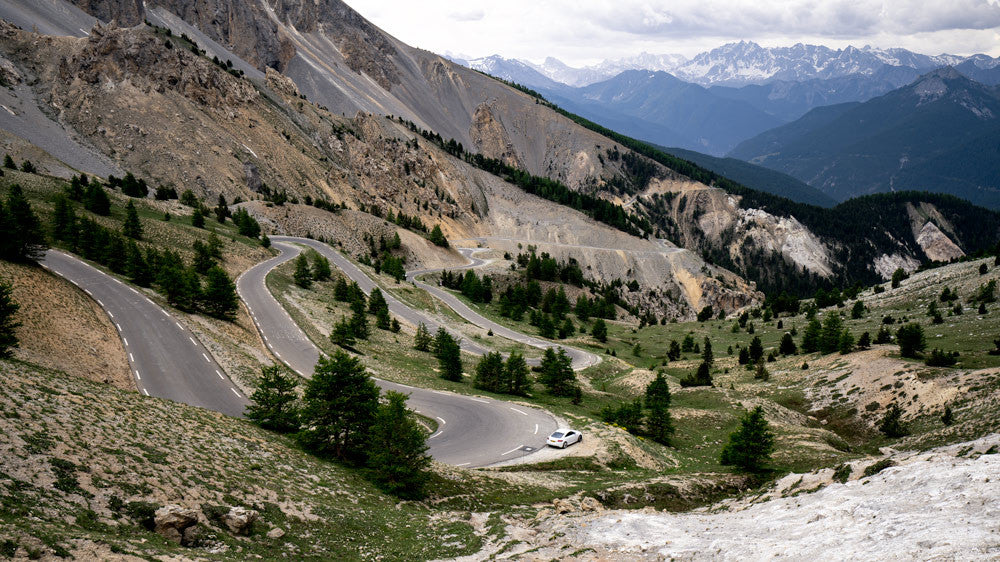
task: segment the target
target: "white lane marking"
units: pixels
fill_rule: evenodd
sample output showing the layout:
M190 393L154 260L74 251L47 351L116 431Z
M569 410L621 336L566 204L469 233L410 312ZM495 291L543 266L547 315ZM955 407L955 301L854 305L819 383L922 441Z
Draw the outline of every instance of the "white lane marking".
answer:
M143 391L146 396L150 396L150 395L148 391L149 390L143 389Z
M536 434L537 435L539 427L538 424L535 424L534 430L534 434Z
M431 391L434 393L444 395L448 395L448 393L440 391L434 390Z
M470 400L471 400L482 403L489 403L489 401L481 399L474 398L470 398Z
M210 363L211 361L208 356L204 353L202 354L205 360Z
M240 394L235 389L231 387L231 391L238 397L240 397Z
M466 466L472 464L469 462L465 462L467 463L462 463L454 465L454 466L459 467Z
M104 307L104 303L99 299L97 299L98 304L103 307Z
M127 339L123 336L124 345L127 347L128 346L129 346Z
M440 417L436 417L442 424L446 424L447 423L444 419Z
M73 284L79 287L79 283L78 282L74 280L70 280ZM46 269L48 269L47 266Z
M167 311L161 308L160 311L164 316L170 317L169 313L165 312ZM151 300L150 303L150 304L154 304Z
M193 345L197 345L196 341L192 338L194 337L189 336L189 339Z
M134 362L135 361L134 356L131 352L129 353L130 361Z
M527 416L529 415L525 412L512 407L510 409L516 412L525 416Z
M92 292L88 289L84 289L84 290L89 296L93 297L93 296Z
M137 380L141 380L141 376L139 371L137 370L135 370L135 373Z
M109 316L109 317L113 319L114 317L113 313L111 311L107 311L107 312Z
M183 328L179 323L178 321L175 321L175 323L178 328L179 329L183 330Z
M220 371L218 370L214 371L216 372L220 379L224 379L224 377ZM536 431L537 429L537 424L536 426Z
M523 446L524 445L519 445L519 446L512 449L511 450L501 454L501 456L503 456L514 452L522 448Z
M437 437L443 432L439 431L429 437L428 438L428 439L432 439Z
M120 324L116 323L115 322L116 327L120 333L122 330Z

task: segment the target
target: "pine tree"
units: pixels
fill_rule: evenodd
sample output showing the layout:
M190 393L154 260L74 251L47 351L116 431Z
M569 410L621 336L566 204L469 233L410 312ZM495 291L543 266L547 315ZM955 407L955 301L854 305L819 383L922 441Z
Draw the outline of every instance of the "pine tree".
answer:
M332 274L329 260L324 256L318 253L314 253L313 256L312 271L314 280L319 281L324 281L329 280Z
M16 331L22 324L14 318L20 307L20 305L13 299L12 292L12 287L10 283L0 279L0 359L6 359L12 357L12 350L19 347L19 343Z
M332 343L341 347L349 349L353 349L353 347L356 342L351 320L345 317L336 323L332 329L329 337Z
M216 216L216 220L221 224L225 224L226 219L229 215L228 205L225 198L223 194L220 194L218 200L217 206L215 207L214 212Z
M255 382L255 389L250 397L251 403L247 406L245 415L249 420L266 429L284 433L294 432L299 429L298 411L295 407L297 381L294 376L283 374L279 366L262 367L261 377Z
M96 179L88 183L86 189L83 200L85 209L98 215L105 216L109 216L111 203L110 199L102 186Z
M261 243L262 247L267 248L271 247L271 242L269 238L266 234L261 237Z
M75 242L76 234L76 215L72 204L69 199L64 195L60 195L55 198L52 220L52 236L54 240L62 241L71 243Z
M445 379L456 382L462 380L462 372L463 368L461 358L461 351L458 342L442 327L437 332L434 342L434 352L439 362L440 376Z
M520 353L512 352L506 361L504 367L504 378L507 385L503 392L516 395L526 395L531 390L531 383L529 377L529 370L526 362Z
M854 351L855 345L855 340L851 333L845 328L841 333L838 344L838 347L840 354L845 355Z
M814 318L809 321L809 322L803 334L801 349L805 353L812 353L820 350L820 342L822 334L822 325L818 319Z
M862 333L858 340L856 344L857 349L862 350L868 350L871 346L871 337L868 331Z
M540 366L541 372L539 376L539 382L547 387L548 391L554 396L573 397L579 393L579 386L573 369L571 360L563 348L559 348L558 352L551 348L546 348Z
M797 354L797 347L792 336L789 332L785 332L783 335L779 345L779 352L783 355L788 356Z
M199 240L195 240L192 247L194 254L193 261L192 263L195 270L202 274L207 273L216 263L209 246Z
M901 420L902 416L902 411L896 403L892 403L886 411L879 424L879 431L888 437L893 438L898 438L908 435L908 430Z
M123 226L122 233L128 237L137 240L141 240L143 236L143 232L140 220L136 209L132 201L129 200L126 207L126 217Z
M769 380L770 374L767 370L763 361L757 363L754 376L755 379L765 381Z
M13 159L9 154L5 154L3 166L8 169L17 170L17 166Z
M351 297L350 287L343 276L338 278L334 286L334 299L341 302L349 302Z
M591 335L598 341L602 343L607 342L607 327L605 321L601 318L597 318L594 322L594 324L591 330Z
M703 362L708 364L711 367L714 363L714 356L710 339L706 336L704 339L704 344L702 352L702 358Z
M211 316L225 320L232 320L238 307L238 298L235 285L221 267L213 266L206 273L206 285L202 295L203 309Z
M131 281L137 285L143 287L149 287L153 280L153 271L142 251L134 241L129 241L126 250L126 271Z
M652 440L665 445L669 444L671 435L675 432L669 410L671 399L668 383L661 372L648 384L645 391L645 406L648 411L646 415L646 432Z
M433 340L425 324L421 322L418 326L414 338L414 349L425 352L429 351Z
M444 236L442 231L439 225L435 225L432 230L429 236L429 240L434 244L438 246L448 248L449 244L447 240Z
M754 364L758 363L762 360L764 352L762 342L759 336L755 336L751 341L748 348L750 362Z
M388 313L388 306L383 294L379 288L375 287L371 292L368 299L368 312L377 315L383 311Z
M0 207L0 259L11 261L32 261L40 259L47 247L41 224L24 195L21 187L17 184L12 184L10 188L6 204Z
M377 328L384 330L390 330L392 325L392 319L389 313L388 308L380 308L376 314L376 324Z
M851 314L852 319L858 319L863 318L865 312L865 308L864 303L860 300L854 302L852 309Z
M419 500L425 496L425 488L430 476L428 469L432 460L427 454L428 448L425 435L405 407L406 395L389 390L385 395L386 402L378 407L368 444L368 460L367 464L376 485L385 492L404 499Z
M897 341L900 348L900 355L904 357L916 358L918 353L926 350L926 341L922 327L916 323L910 323L899 328L896 335Z
M301 412L301 430L298 434L299 441L308 450L320 456L346 460L357 460L363 458L378 407L379 390L360 361L341 351L337 351L330 357L321 357L316 365L313 376L307 383L303 396Z
M502 356L497 352L491 352L483 356L476 368L476 372L473 381L473 386L477 388L493 392L502 392L506 390L504 382L504 362Z
M196 228L205 228L205 216L203 211L200 206L195 208L192 214L192 226Z
M762 406L758 406L753 410L746 413L741 420L739 429L731 434L728 442L722 449L720 460L722 465L735 465L738 469L748 472L760 472L774 451L774 435L764 417Z
M705 386L713 386L714 382L711 373L711 366L703 361L693 375L689 375L681 379L680 383L682 387Z
M293 276L294 282L300 287L307 289L311 287L313 276L309 265L308 260L304 254L300 254L295 261L295 268Z

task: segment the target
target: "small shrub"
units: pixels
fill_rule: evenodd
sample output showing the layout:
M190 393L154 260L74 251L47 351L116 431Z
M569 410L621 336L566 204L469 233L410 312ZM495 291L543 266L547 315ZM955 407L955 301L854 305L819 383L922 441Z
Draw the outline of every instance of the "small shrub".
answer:
M883 459L865 468L864 473L864 477L869 477L874 475L890 467L895 466L895 463L890 459Z

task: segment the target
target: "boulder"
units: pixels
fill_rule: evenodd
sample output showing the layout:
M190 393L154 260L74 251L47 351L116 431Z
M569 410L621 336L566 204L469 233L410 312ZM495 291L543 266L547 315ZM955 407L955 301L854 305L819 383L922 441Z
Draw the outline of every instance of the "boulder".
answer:
M558 498L553 501L553 507L556 513L563 514L572 512L576 510L576 508L570 500L558 499Z
M233 534L243 535L247 534L250 528L258 516L258 512L256 511L237 506L232 508L222 517L222 521Z
M183 539L185 530L195 525L198 521L198 516L195 510L184 508L178 505L167 505L155 511L154 516L154 531L168 539L176 542L181 543Z
M581 500L580 505L581 510L586 512L593 511L599 511L603 510L603 505L599 501L592 497L586 497Z
M268 531L266 535L269 539L279 539L283 537L286 533L283 529L279 527L275 527Z

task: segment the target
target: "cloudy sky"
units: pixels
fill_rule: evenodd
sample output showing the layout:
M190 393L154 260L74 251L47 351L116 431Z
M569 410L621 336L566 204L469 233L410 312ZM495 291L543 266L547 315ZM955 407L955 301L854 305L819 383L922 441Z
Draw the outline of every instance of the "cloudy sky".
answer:
M903 47L924 54L971 54L981 52L1000 57L1000 0L550 0L452 1L440 0L347 0L358 12L406 43L442 54L447 52L475 57L495 54L538 62L551 55L571 64L580 65L647 52L659 54L679 53L689 57L727 42L746 39L768 46L790 45L799 42L825 45L837 48L847 46Z

